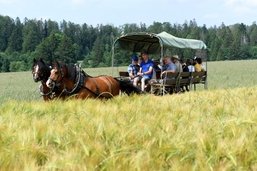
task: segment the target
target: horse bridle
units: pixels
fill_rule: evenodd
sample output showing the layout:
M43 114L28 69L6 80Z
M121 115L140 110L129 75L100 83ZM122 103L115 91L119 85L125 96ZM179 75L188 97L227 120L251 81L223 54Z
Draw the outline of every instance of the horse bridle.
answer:
M50 75L48 78L49 81L50 79L51 83L54 83L54 85L60 85L60 84L62 81L64 77L64 74L62 70L62 67L57 66L59 67L57 68L53 68L56 70L58 70L54 72L60 72L60 74L58 73L57 78L54 80L50 77L51 75L51 73L53 69L50 71ZM62 77L61 78L61 79L58 78Z
M55 86L54 85L51 89L50 87L50 91L46 93L43 90L43 83L44 85L46 81L44 80L47 80L47 75L46 77L44 76L48 74L47 73L46 69L45 69L41 72L39 72L39 64L35 65L33 67L32 76L33 74L33 78L35 81L34 76L37 75L38 80L36 81L41 81L41 85L39 85L39 90L41 95L44 96L48 96L53 94L53 90ZM38 67L38 68L35 72L35 68Z
M50 87L50 91L46 93L44 93L43 89L43 85L42 83L39 87L40 93L42 96L47 96L52 95L55 93L53 92L54 86L51 88Z
M76 80L77 80L72 90L70 91L67 90L65 86L64 85L64 89L63 89L61 94L64 93L71 95L72 94L77 91L79 86L81 87L79 88L83 88L87 90L96 96L96 97L100 95L100 94L95 92L91 90L87 87L84 85L79 85L80 81L81 78L83 79L85 78L82 78L83 76L84 77L81 71L81 68L76 65L75 64L76 69L75 69L78 76L76 76ZM61 66L57 68L62 68L59 70L60 74L59 73L56 79L56 80L54 80L51 78L50 77L48 78L50 81L55 83L55 85L60 86L60 84L62 81L64 77L64 74L62 69L63 67ZM57 82L57 80L58 80L61 75L61 79ZM58 69L56 70L58 71Z

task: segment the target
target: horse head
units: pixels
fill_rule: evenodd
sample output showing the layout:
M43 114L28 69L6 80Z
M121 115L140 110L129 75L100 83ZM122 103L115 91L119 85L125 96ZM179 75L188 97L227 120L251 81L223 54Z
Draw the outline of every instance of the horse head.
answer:
M34 59L33 62L32 71L33 79L35 82L42 81L46 81L48 78L50 74L50 66L46 64L43 60L43 59L40 58L39 60Z
M52 68L50 72L50 75L46 83L47 87L52 88L57 84L61 82L64 77L66 77L67 73L67 68L65 64L60 64L57 60L55 63L54 61Z

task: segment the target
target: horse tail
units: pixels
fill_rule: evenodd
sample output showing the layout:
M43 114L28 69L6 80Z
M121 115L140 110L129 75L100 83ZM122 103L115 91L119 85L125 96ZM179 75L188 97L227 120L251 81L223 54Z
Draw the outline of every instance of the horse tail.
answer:
M143 94L143 90L142 92L141 89L137 87L134 86L130 81L131 80L123 80L116 78L115 78L119 83L120 84L120 88L121 92L124 92L129 95L134 94Z

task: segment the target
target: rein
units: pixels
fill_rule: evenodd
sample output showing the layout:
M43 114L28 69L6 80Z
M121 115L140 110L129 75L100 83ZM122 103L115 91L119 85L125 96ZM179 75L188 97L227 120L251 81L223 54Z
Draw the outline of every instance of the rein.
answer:
M85 86L81 87L87 90L93 94L97 97L101 95L100 94L95 92L94 92L87 87Z

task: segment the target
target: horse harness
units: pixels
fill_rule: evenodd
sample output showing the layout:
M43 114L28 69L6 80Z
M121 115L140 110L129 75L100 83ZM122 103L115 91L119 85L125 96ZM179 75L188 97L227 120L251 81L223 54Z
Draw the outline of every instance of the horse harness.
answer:
M91 90L87 87L84 85L84 81L90 76L86 74L81 68L76 65L74 65L76 74L75 72L76 77L74 81L75 83L75 84L72 90L70 91L67 90L65 86L61 94L64 93L68 95L73 95L77 93L83 88L87 90L91 93L95 95L97 98L100 95L98 86L97 85L96 83L97 88L96 92L95 92ZM62 75L63 78L63 73L61 73ZM58 84L57 86L59 86Z
M46 75L48 75L48 72L45 67L40 75L41 85L39 85L39 89L41 97L42 96L49 96L50 99L53 99L56 95L55 96L55 91L56 91L58 87L55 86L50 89L49 92L44 92L43 86L45 85L46 86L45 84L48 78Z
M44 88L43 90L45 82L41 81L41 85L39 85L39 89L41 97L42 96L47 96L51 99L55 98L56 96L57 98L56 92L58 92L58 90L59 86L56 85L51 88L50 87L48 92L44 92Z

